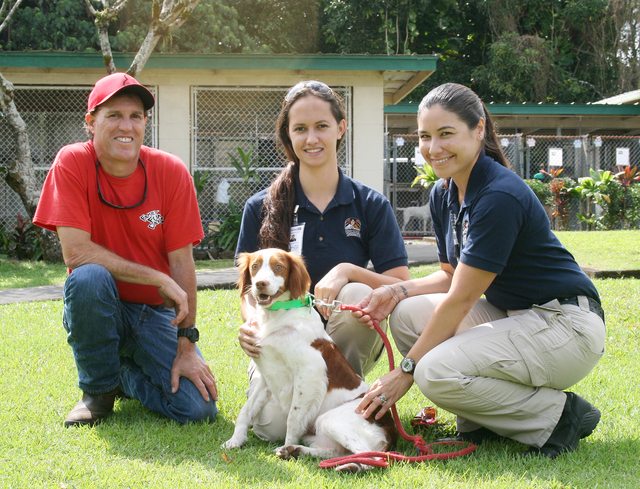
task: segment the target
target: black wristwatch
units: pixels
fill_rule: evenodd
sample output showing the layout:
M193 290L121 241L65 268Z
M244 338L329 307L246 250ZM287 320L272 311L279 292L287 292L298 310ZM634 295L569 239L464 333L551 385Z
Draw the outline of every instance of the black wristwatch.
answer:
M402 372L413 376L416 367L416 363L413 359L409 358L404 358L400 364Z
M194 326L180 329L177 330L177 336L178 338L182 337L186 337L190 342L194 343L199 340L199 330Z

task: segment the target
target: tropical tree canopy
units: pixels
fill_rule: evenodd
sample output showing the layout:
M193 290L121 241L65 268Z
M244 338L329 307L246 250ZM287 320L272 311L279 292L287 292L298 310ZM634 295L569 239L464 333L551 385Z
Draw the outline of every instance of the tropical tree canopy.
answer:
M179 28L162 38L155 48L156 52L238 53L246 52L307 53L435 54L439 56L437 72L409 97L418 101L432 86L451 81L471 86L485 101L504 102L583 103L639 88L638 26L640 21L640 0L201 0L188 20ZM0 49L11 50L101 51L94 20L84 0L23 0L22 4L0 36ZM112 50L116 52L135 52L141 44L148 29L152 0L128 0L118 17L110 23L108 32ZM97 10L102 2L89 0Z

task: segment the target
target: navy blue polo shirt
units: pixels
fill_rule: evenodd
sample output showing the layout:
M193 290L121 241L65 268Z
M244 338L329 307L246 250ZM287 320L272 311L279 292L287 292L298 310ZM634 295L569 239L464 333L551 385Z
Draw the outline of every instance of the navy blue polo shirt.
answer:
M346 176L340 171L337 193L322 214L306 197L299 182L296 180L296 203L299 207L298 212L298 224L305 223L302 253L312 280L312 291L318 281L339 263L350 263L365 268L370 260L376 272L381 273L394 268L408 265L407 252L390 203L384 196L375 190ZM247 202L244 209L236 254L243 252L252 252L259 249L258 233L262 224L262 204L267 191L263 190L250 198Z
M431 195L430 205L440 261L456 267L459 261L469 266L498 274L485 293L487 300L499 309L512 310L528 308L535 304L542 304L554 299L585 295L601 302L596 288L571 255L551 231L548 217L543 207L533 192L519 176L482 152L471 173L462 207L458 204L458 192L454 181L450 180L449 189L445 189L442 180L437 183ZM456 236L451 232L455 228Z

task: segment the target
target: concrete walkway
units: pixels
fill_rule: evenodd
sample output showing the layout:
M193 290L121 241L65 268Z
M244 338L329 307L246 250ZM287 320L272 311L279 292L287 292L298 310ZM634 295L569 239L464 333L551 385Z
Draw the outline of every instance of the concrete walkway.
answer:
M13 303L52 300L61 300L63 295L63 284L46 286L1 290L0 295L0 305ZM197 272L198 290L213 289L230 289L235 288L238 275L236 268L227 268L215 270L204 270ZM437 252L435 243L428 241L407 241L406 246L410 264L415 265L432 263L437 262Z

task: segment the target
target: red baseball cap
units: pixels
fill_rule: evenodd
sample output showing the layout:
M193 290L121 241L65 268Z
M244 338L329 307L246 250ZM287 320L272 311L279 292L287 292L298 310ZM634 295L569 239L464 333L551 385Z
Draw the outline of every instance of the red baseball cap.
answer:
M122 91L133 93L141 99L145 111L149 110L154 106L155 101L153 94L133 77L125 73L115 73L104 77L97 81L88 98L88 113L91 113L95 108L104 103L118 93Z

